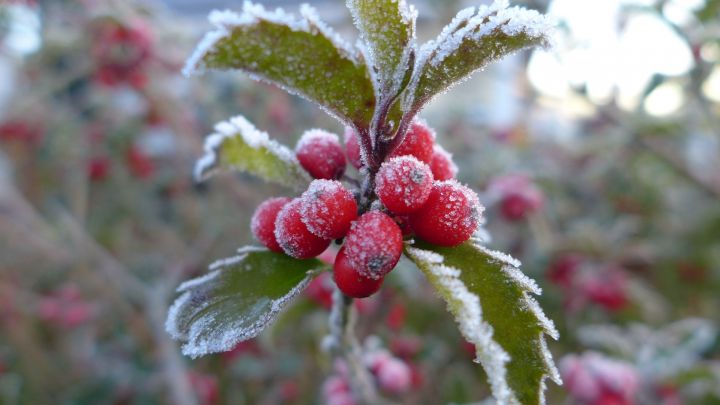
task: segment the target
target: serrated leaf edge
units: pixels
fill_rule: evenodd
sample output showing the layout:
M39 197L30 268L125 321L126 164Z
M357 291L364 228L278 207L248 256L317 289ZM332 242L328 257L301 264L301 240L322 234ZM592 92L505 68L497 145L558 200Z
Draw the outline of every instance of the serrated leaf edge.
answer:
M194 359L204 355L222 352L230 350L238 343L258 336L262 331L273 323L285 306L309 285L312 277L308 275L287 293L281 297L272 300L270 310L265 313L249 327L245 328L245 332L237 335L237 330L227 334L217 343L202 345L195 341L201 330L201 325L192 324L187 334L180 332L179 327L176 322L180 310L192 297L192 288L196 288L213 280L219 275L223 268L240 262L246 258L249 252L265 250L251 247L246 249L240 249L241 255L219 260L210 265L211 272L207 274L183 283L178 287L177 292L184 292L175 301L168 310L168 316L165 323L165 329L173 339L186 341L181 348L181 353Z
M217 42L230 35L233 28L244 26L250 26L265 21L288 26L291 30L312 33L319 32L328 39L340 50L344 53L347 58L357 65L361 62L357 57L357 51L322 21L313 7L307 4L302 4L300 8L300 19L296 18L293 14L286 13L281 7L271 11L266 10L263 5L254 3L246 0L243 4L242 14L227 10L213 10L207 18L216 29L207 33L200 42L191 56L187 60L182 72L187 77L204 73L206 67L202 59Z
M461 270L445 265L443 256L434 252L406 245L406 252L415 261L427 263L427 269L417 266L429 277L435 277L448 292L456 291L449 295L461 303L461 309L455 309L448 300L448 308L455 317L461 333L465 339L476 346L476 361L480 363L486 371L493 394L498 404L520 404L506 379L507 371L506 365L510 360L510 356L499 343L493 340L493 327L483 320L479 297L475 294L470 292L460 278ZM557 384L562 386L562 380L553 360L543 334L547 334L556 341L560 336L553 323L544 313L535 299L528 295L528 292L540 295L541 291L535 282L519 270L520 262L512 257L501 252L491 250L474 243L473 246L489 256L502 266L502 271L522 288L526 307L535 315L542 329L539 337L540 347L546 371L539 384L539 396L541 404L545 404L545 379L549 378ZM465 313L455 313L461 310Z
M309 175L302 169L293 151L287 147L271 139L267 133L259 130L242 115L238 115L228 120L217 123L214 128L215 132L207 136L204 142L204 155L197 160L194 169L194 177L198 182L203 181L219 172L218 160L221 148L225 140L239 136L251 148L258 150L265 148L280 159L298 168L296 174L309 184L311 180Z
M533 10L523 8L518 6L509 7L509 0L496 0L490 5L482 5L478 7L469 7L458 12L451 22L445 26L438 37L420 46L414 69L413 76L404 94L402 102L402 108L404 112L409 113L421 109L416 98L416 89L424 70L425 65L437 66L449 55L461 45L464 36L471 32L473 40L477 40L497 29L501 30L507 35L516 35L522 32L532 38L538 39L542 47L549 49L554 46L552 33L555 24L552 19ZM485 64L478 67L454 83L449 84L445 91L461 83L497 58L492 58ZM423 105L439 94L434 94L427 100L419 100L419 104Z

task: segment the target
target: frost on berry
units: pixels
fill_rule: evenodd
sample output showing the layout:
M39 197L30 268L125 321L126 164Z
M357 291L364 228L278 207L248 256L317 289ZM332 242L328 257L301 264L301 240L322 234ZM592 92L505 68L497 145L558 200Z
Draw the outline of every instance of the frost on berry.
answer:
M412 156L402 156L393 158L383 164L378 172L376 179L376 194L387 209L397 214L408 214L420 209L427 200L431 192L433 181L433 176L429 167Z
M434 132L424 120L416 119L408 130L401 144L391 153L391 157L410 155L425 163L430 163L432 159L434 142L436 137Z
M441 246L456 246L468 240L478 227L484 207L479 203L477 195L470 189L453 180L435 182L426 204L418 211L410 215L410 223L413 230L422 240Z
M348 160L356 169L360 169L363 165L360 145L357 133L350 127L346 127L344 135L345 147L346 155Z
M301 219L311 233L324 239L338 239L344 237L350 228L351 222L357 218L357 204L351 192L344 187L340 182L333 180L314 180L310 185L307 191L302 194L301 201Z
M387 215L378 211L371 211L364 214L352 224L351 228L347 235L344 247L350 263L361 275L373 279L380 279L393 269L399 260L402 252L402 232L396 223Z
M297 259L305 259L317 256L323 252L330 244L330 240L321 238L311 233L301 219L301 207L302 203L301 199L297 198L286 204L279 213L276 219L275 226L275 236L279 245L286 254Z
M433 153L431 160L430 165L434 178L441 181L454 179L458 172L458 168L452 160L452 155L441 146L438 144L434 144Z
M355 298L365 298L377 292L380 288L384 280L384 277L371 278L361 273L354 267L350 261L346 250L346 246L343 246L336 257L333 272L334 279L338 287L345 295Z
M314 129L305 132L300 139L296 147L296 155L298 160L304 169L313 177L319 179L337 179L341 177L345 170L346 162L345 156L337 135L318 129Z
M275 234L275 223L277 216L280 211L287 203L291 201L289 198L281 197L269 199L260 204L256 210L251 220L251 230L256 239L269 249L275 252L282 253L283 251L277 241Z

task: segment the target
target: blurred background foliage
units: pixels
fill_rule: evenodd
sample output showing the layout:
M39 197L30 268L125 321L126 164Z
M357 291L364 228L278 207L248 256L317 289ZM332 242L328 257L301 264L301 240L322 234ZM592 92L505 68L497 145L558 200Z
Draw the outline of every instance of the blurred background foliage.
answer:
M327 401L333 367L318 344L327 332L328 280L320 279L266 334L227 353L189 362L164 331L165 312L179 281L204 272L207 264L251 242L248 220L258 202L287 192L242 175L222 175L205 184L193 184L190 170L213 123L239 113L291 148L305 128L320 127L342 134L342 127L308 103L233 73L214 73L186 80L178 71L207 26L204 16L212 8L239 8L238 1L1 0L0 13L0 404L109 403L245 404L314 403ZM717 335L720 295L720 0L616 0L604 2L556 0L515 2L554 15L559 22L558 45L553 51L518 54L498 63L432 103L424 114L460 168L459 178L479 192L487 210L490 246L513 253L545 290L540 302L561 330L561 340L550 344L567 384L550 387L548 403L589 404L720 404L720 344ZM489 396L481 371L444 308L412 265L404 262L379 295L359 302L361 339L401 360L409 382L385 387L387 396L400 403L469 403ZM420 2L419 39L430 39L467 1ZM320 14L350 39L355 36L343 1L317 1ZM260 1L294 10L294 2Z

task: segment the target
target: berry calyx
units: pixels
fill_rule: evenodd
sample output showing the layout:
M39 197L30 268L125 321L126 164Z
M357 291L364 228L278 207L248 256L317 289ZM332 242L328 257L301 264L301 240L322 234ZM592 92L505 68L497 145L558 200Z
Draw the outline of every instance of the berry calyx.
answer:
M401 144L391 153L390 157L410 155L425 163L430 163L433 155L433 147L435 139L435 135L433 131L424 121L417 120L412 123L405 136Z
M319 179L337 179L341 177L345 171L346 161L342 147L336 135L319 129L316 129L305 132L298 142L296 149L296 155L299 162L304 169L313 177Z
M279 253L283 253L282 249L278 243L275 234L275 222L280 210L292 199L284 197L277 197L266 200L258 206L251 220L251 230L255 238L270 250Z
M426 204L418 211L409 216L410 224L417 236L430 243L449 247L458 245L468 240L479 225L483 208L479 203L477 195L470 189L453 180L435 182Z
M453 179L457 174L458 168L452 160L452 155L445 150L441 145L434 145L430 166L435 180L443 181Z
M343 186L338 180L314 180L310 185L307 191L302 194L301 219L311 233L324 239L338 239L344 237L350 228L352 221L356 219L358 207L352 193Z
M399 227L390 216L378 211L371 211L364 214L354 221L346 237L344 248L350 263L357 272L365 277L377 280L383 277L393 269L399 260L402 252L402 233Z
M355 130L350 127L346 127L344 135L345 143L345 148L347 159L356 169L360 169L363 165L361 154L361 149L358 136L355 131Z
M393 158L383 163L377 174L375 191L383 205L392 212L398 214L409 214L418 210L425 204L431 192L433 181L433 175L428 165L411 156L402 156Z
M292 200L283 207L278 214L275 223L275 229L274 233L277 241L283 252L292 257L299 259L308 259L319 255L329 246L330 240L321 238L311 233L301 219L301 207L302 203L301 199L297 198Z
M333 272L335 281L339 289L346 295L353 298L364 298L374 294L379 290L384 280L384 277L372 278L368 277L355 269L351 263L347 254L346 246L342 246L336 258Z

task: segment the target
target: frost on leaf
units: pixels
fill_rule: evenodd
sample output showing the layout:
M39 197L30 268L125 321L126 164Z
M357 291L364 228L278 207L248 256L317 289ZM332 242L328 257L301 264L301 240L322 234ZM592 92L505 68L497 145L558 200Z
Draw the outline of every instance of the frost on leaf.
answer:
M297 160L293 151L288 148L269 138L268 134L257 129L242 116L237 116L227 121L219 122L215 127L215 132L207 137L204 144L205 154L196 163L194 175L198 181L206 179L219 170L224 169L236 170L250 173L269 181L292 187L302 188L310 182L310 178L302 168Z
M322 268L323 264L317 260L297 260L285 255L254 248L240 250L239 256L219 261L210 266L210 273L184 283L178 288L179 296L169 310L165 328L173 338L184 341L182 353L195 358L207 354L228 351L240 342L255 337L276 318L280 311L307 286L311 278L310 271Z
M353 21L360 32L361 38L364 44L365 55L379 93L389 94L393 96L399 91L409 67L411 54L414 49L416 11L414 7L407 4L405 0L348 0L347 5L353 17Z
M558 334L552 322L544 314L531 294L537 294L541 292L536 283L519 270L519 262L507 255L489 250L471 241L456 247L447 248L435 246L422 242L406 247L406 254L422 271L441 297L447 302L448 308L455 317L464 338L475 345L477 360L485 369L494 396L499 404L544 404L545 379L549 377L559 385L561 381L545 341L545 333L557 340Z
M185 66L184 73L188 75L208 68L225 70L238 69L247 73L254 79L275 84L291 93L296 94L316 103L326 111L346 124L365 128L369 126L375 101L373 85L367 67L359 54L320 20L312 7L305 5L301 7L299 18L286 13L281 9L266 11L262 6L245 1L242 14L225 11L214 11L209 18L215 29L207 34Z
M508 0L496 0L492 5L467 8L459 12L450 24L446 26L437 38L423 45L417 55L413 77L403 98L403 110L413 112L417 111L432 98L452 86L468 78L471 74L496 60L521 49L534 46L549 46L552 25L548 18L533 10L529 10L518 7L508 7Z

